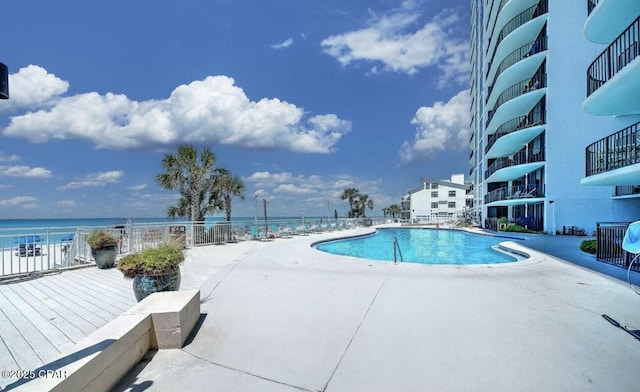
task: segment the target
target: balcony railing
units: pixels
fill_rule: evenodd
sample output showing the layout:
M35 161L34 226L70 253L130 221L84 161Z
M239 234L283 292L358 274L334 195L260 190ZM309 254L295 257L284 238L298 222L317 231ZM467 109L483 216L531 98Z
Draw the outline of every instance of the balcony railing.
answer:
M485 180L498 170L509 167L528 163L541 162L545 160L545 152L543 148L538 150L522 150L510 157L506 157L497 159L491 164L485 172Z
M589 96L614 76L639 55L640 27L640 16L622 33L618 36L614 42L610 45L592 62L587 71L587 96Z
M494 190L485 195L485 204L498 201L511 200L534 198L544 197L544 185L534 185L520 185L508 187L502 187Z
M491 58L488 64L486 77L488 75L495 57L498 47L504 38L519 27L535 18L548 12L548 0L540 0L537 5L535 5L525 10L507 22L498 35L496 41Z
M591 13L599 3L599 0L587 0L588 15L592 14Z
M594 175L638 163L640 163L640 121L613 134L608 136L593 143L586 148L586 176Z
M530 113L524 116L517 117L506 122L499 126L494 134L489 135L486 147L485 148L485 153L487 153L495 143L500 138L511 133L545 123L546 119L546 112L542 105L537 105Z
M488 54L489 47L491 46L491 40L494 35L496 25L498 17L496 14L492 28L491 35L490 33L489 38L486 49L487 53L485 54ZM502 0L498 8L497 9L497 13L498 15L504 6L509 0ZM493 9L494 4L496 3L492 1L491 6L489 13L489 18L491 17Z
M614 192L614 196L625 196L636 195L640 195L640 184L638 185L637 185L616 186Z
M546 74L544 73L537 72L532 78L521 81L507 88L501 93L493 107L488 113L485 127L488 127L495 113L500 106L510 100L527 93L541 88L546 87Z
M489 85L488 92L485 103L489 98L494 87L495 82L502 72L523 59L547 49L547 37L545 36L522 46L511 53L501 62L492 81Z

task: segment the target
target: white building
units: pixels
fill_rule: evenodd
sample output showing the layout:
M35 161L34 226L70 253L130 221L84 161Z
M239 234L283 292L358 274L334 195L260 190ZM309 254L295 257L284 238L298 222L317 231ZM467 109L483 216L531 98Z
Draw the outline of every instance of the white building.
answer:
M484 227L495 228L497 219L504 216L535 230L553 233L575 225L591 233L599 221L635 220L640 216L639 199L621 199L614 194L616 182L611 180L600 187L581 185L587 167L585 147L616 130L638 122L640 117L605 117L601 116L638 113L639 69L638 60L614 60L628 69L629 78L619 82L619 88L626 85L625 94L634 95L635 109L619 111L594 108L617 107L617 103L607 104L615 77L607 81L599 72L609 72L603 64L593 71L592 64L603 52L611 49L586 39L596 17L605 27L592 27L596 30L612 28L619 31L600 41L612 42L631 23L637 23L639 0L602 0L572 1L548 0L472 0L471 64L472 128L471 148L474 218ZM586 99L588 71L593 84L600 84L600 90ZM609 15L613 3L623 4L616 9L626 18ZM627 38L627 47L638 48L636 27L635 38ZM640 184L640 177L636 176L623 183ZM592 156L599 159L602 154L595 152ZM621 47L618 54L628 53ZM604 16L597 18L599 8ZM587 20L588 12L597 3Z
M402 218L413 223L443 222L458 218L463 216L467 206L467 192L468 184L465 183L463 174L453 174L450 180L433 180L421 179L421 186L408 192L402 199Z

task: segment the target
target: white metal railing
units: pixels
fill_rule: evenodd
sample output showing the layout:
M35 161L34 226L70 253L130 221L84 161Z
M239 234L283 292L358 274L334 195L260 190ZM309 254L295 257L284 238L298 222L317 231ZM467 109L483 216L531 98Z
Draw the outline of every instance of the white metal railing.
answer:
M259 232L266 230L266 236L280 237L340 230L364 226L370 226L393 222L392 218L324 219L297 219L257 219L250 221L224 222L199 222L129 223L119 226L86 226L74 228L65 227L0 229L0 276L7 276L49 271L81 265L94 263L91 250L86 241L91 232L104 229L118 237L118 247L120 256L141 251L146 248L155 247L163 243L171 242L185 249L201 246L256 239L251 233L251 227L255 227Z

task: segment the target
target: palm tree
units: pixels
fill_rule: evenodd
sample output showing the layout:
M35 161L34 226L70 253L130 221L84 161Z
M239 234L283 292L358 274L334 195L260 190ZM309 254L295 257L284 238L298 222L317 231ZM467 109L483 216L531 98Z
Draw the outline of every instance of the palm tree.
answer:
M369 196L366 194L360 194L359 196L358 194L359 209L358 216L360 216L364 218L366 218L366 208L373 209L374 205L373 200L369 199Z
M346 188L340 196L341 200L348 200L349 205L350 207L349 214L349 218L352 218L356 210L355 208L354 210L354 202L356 198L358 198L359 193L358 189L354 188Z
M243 182L239 177L235 176L231 176L229 172L227 170L219 177L220 181L223 205L225 211L226 217L226 221L229 222L231 221L231 202L233 197L237 196L244 200L244 192L245 188Z
M188 145L180 145L177 150L177 154L165 154L162 161L164 172L156 175L156 181L162 188L170 190L179 190L180 197L177 206L169 206L168 211L169 217L190 217L191 221L198 222L204 221L206 215L222 207L220 196L220 182L215 180L224 169L214 168L216 161L215 155L206 147L198 154L196 147Z
M400 206L397 204L392 204L388 209L389 212L395 220L396 216L396 215L400 215L402 211Z

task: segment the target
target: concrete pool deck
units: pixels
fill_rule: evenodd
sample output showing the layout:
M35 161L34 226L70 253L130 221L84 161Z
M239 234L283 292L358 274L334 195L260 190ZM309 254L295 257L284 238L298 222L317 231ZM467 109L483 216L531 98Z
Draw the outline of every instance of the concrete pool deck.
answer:
M508 244L530 254L532 258L517 263L475 266L441 266L378 262L324 253L311 248L310 244L321 239L344 236L345 231L279 240L261 244L243 259L225 266L201 287L203 321L191 342L181 350L162 350L133 370L116 390L127 391L419 391L637 391L640 386L640 341L602 318L604 313L631 329L640 329L640 298L625 283L525 247L526 241ZM241 252L248 244L228 244ZM350 232L363 233L371 229L359 229ZM550 244L557 238L544 236Z

